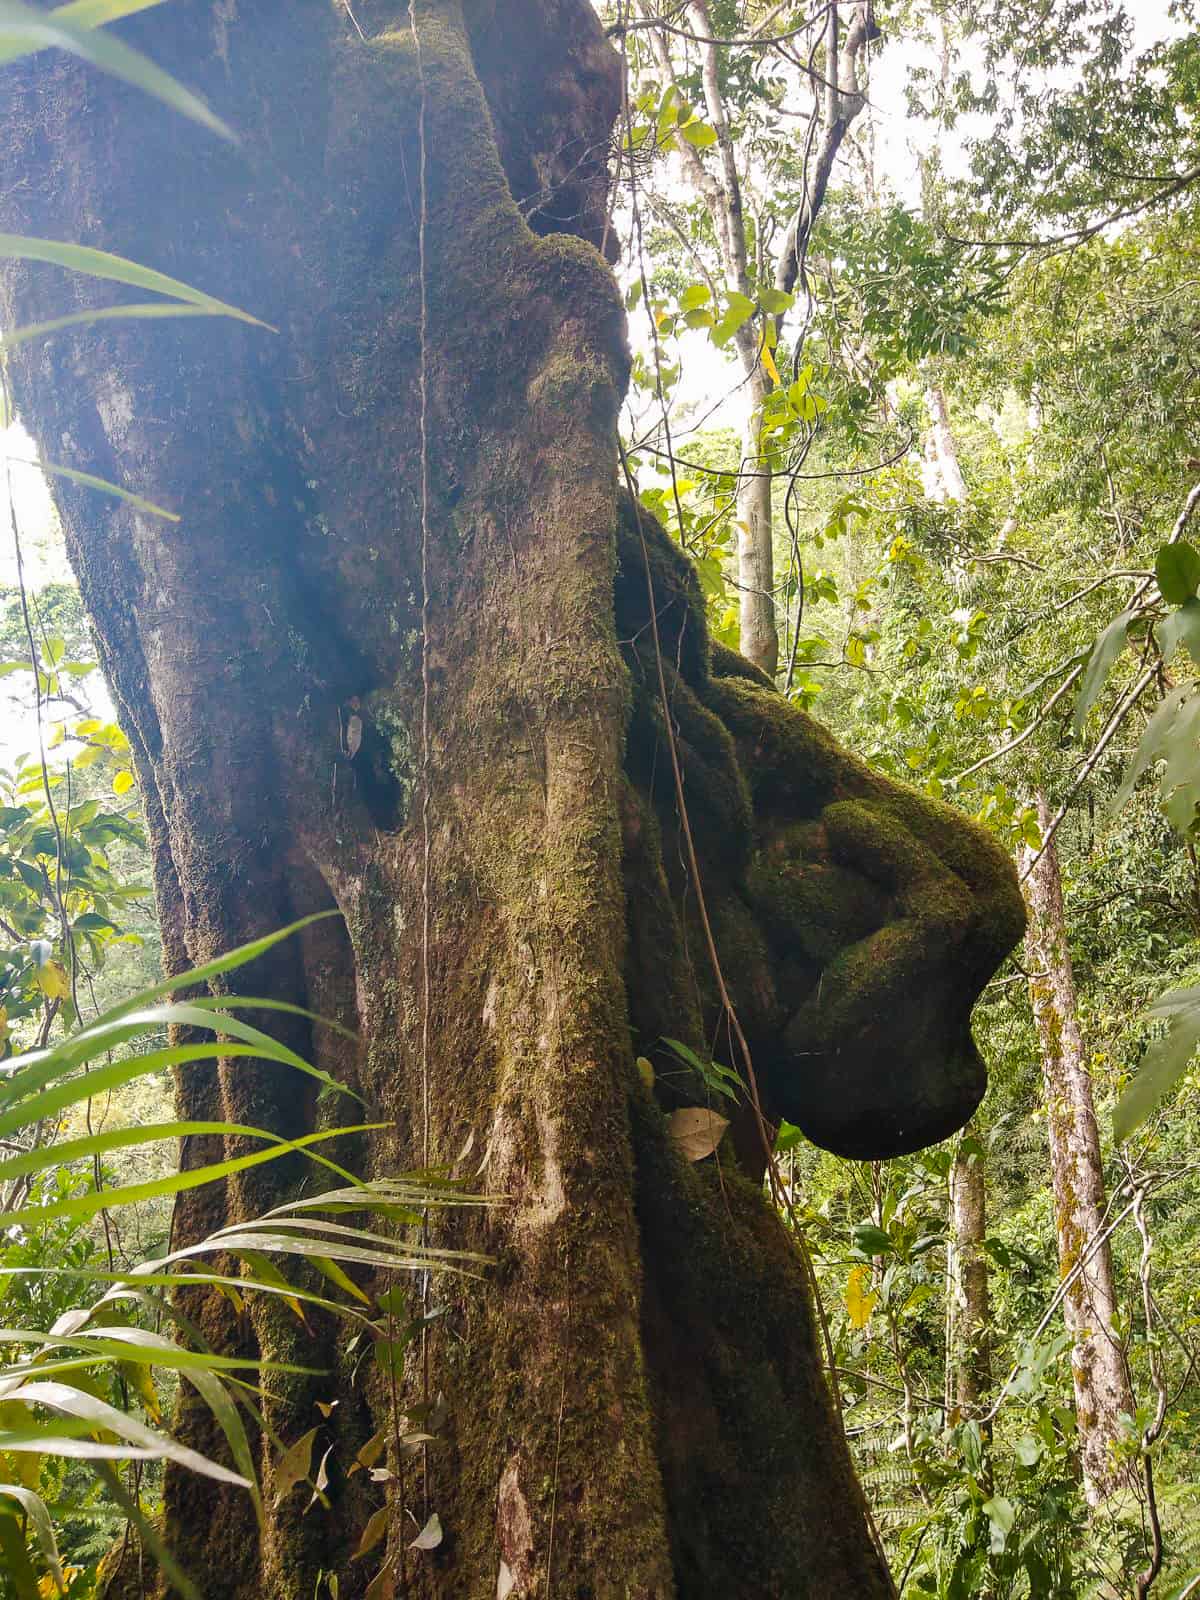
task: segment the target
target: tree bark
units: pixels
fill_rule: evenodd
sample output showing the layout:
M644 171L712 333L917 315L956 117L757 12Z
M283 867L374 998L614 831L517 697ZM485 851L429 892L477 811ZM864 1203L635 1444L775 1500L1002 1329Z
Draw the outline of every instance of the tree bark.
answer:
M927 467L926 488L930 498L942 503L951 500L964 504L967 496L944 391L939 384L931 384L926 390L925 398L930 424L925 453Z
M21 413L43 450L176 507L177 525L60 483L63 526L142 787L169 972L320 909L340 910L236 979L355 1028L356 1042L272 1013L273 1030L360 1093L385 1132L343 1153L365 1175L441 1166L499 1198L493 1207L433 1219L433 1243L488 1254L483 1280L439 1278L424 1357L406 1374L405 1409L445 1396L445 1418L421 1476L393 1457L386 1581L408 1596L777 1600L890 1593L821 1370L805 1279L785 1229L729 1162L688 1165L670 1141L663 1112L704 1092L672 1081L664 1034L727 1055L734 1007L752 1048L765 1117L789 1116L835 1149L881 1155L944 1136L971 1114L984 1082L968 1023L974 996L1022 930L1014 876L995 844L954 813L866 771L775 692L750 663L708 644L695 574L664 534L618 491L616 417L629 366L619 296L596 246L605 234L608 136L620 100L617 66L586 0L355 0L358 30L339 6L183 1L120 30L205 94L243 136L235 150L54 54L13 68L2 122L16 183L1 202L5 228L116 250L246 307L279 333L233 322L99 323L13 352ZM375 1570L352 1553L383 1492L350 1469L356 1449L392 1415L386 1383L342 1350L333 1324L302 1333L287 1312L253 1303L248 1325L215 1298L190 1307L213 1343L326 1370L269 1382L266 1420L288 1444L340 1402L321 1426L334 1511L301 1516L298 1490L257 1531L246 1499L170 1472L165 1535L212 1600L308 1600L323 1570L354 1600ZM301 1134L335 1114L266 1071L226 1061L179 1081L180 1112ZM279 1164L195 1192L176 1217L180 1243L273 1204L313 1180ZM0 285L5 328L63 312L63 281L33 264L5 263ZM432 1553L407 1548L431 1511L446 1533ZM77 308L112 303L102 285L71 281ZM341 735L352 702L364 739L352 756ZM197 1412L183 1413L182 1431L218 1451ZM660 1068L653 1097L634 1068L635 1050Z
M1041 1047L1060 1272L1072 1278L1063 1302L1066 1325L1073 1338L1072 1369L1081 1460L1088 1503L1099 1504L1123 1483L1109 1447L1122 1436L1120 1414L1133 1415L1134 1405L1123 1350L1113 1327L1117 1303L1109 1243L1095 1244L1104 1229L1106 1202L1101 1151L1085 1048L1079 1024L1073 969L1068 947L1056 843L1052 839L1025 881L1029 921L1026 945L1030 974L1029 989ZM1046 831L1052 818L1045 794L1035 796L1040 826Z
M987 1258L983 1247L986 1236L986 1171L981 1153L961 1145L956 1149L949 1180L948 1311L947 1369L947 1406L959 1410L965 1419L978 1416L992 1382Z

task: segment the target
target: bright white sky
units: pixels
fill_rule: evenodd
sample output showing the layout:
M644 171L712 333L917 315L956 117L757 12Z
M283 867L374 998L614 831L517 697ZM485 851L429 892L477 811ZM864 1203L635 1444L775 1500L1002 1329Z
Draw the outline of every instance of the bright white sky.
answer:
M938 68L937 57L928 45L904 35L875 44L869 67L869 107L863 116L872 120L876 181L913 209L919 208L921 163L936 141L941 170L950 177L966 175L965 140L987 133L987 118L976 116L962 119L959 126L949 133L909 116L905 90L914 67ZM741 428L744 418L744 392L739 385L739 371L730 353L716 350L703 331L681 335L683 370L676 398L707 417L705 426ZM1134 51L1141 51L1157 40L1182 30L1168 15L1169 0L1132 0ZM630 317L630 334L634 347L650 359L648 319L640 312ZM639 414L644 428L654 415L654 407Z

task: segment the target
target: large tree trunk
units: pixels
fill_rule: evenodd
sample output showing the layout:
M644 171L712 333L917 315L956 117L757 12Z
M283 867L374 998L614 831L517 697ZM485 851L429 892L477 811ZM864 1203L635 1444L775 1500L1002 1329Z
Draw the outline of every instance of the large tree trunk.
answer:
M13 72L3 122L11 172L2 225L118 250L247 307L279 332L233 323L106 323L18 349L13 370L23 415L44 450L177 507L176 525L66 485L59 497L70 550L137 764L170 972L316 909L341 911L237 978L245 993L269 992L356 1027L357 1044L289 1020L284 1036L359 1091L389 1132L346 1154L366 1175L447 1166L504 1202L434 1223L434 1243L485 1250L494 1264L481 1280L439 1279L425 1357L406 1378L405 1407L443 1393L447 1417L421 1474L393 1483L387 1560L399 1593L464 1597L871 1597L889 1593L820 1366L807 1289L787 1232L729 1162L688 1166L669 1141L662 1111L702 1092L674 1089L662 1034L729 1058L731 1017L705 952L700 889L770 1118L788 1115L835 1149L881 1155L944 1136L971 1114L984 1081L968 1028L973 997L1021 931L1012 871L992 843L952 813L859 767L737 657L708 646L695 577L665 537L617 493L616 414L628 367L619 298L600 254L617 65L585 0L420 0L407 7L355 0L356 24L329 0L181 0L122 29L208 96L243 135L237 151L55 55ZM258 1536L247 1500L170 1473L165 1534L213 1600L308 1600L323 1569L355 1600L374 1569L351 1554L383 1491L348 1471L355 1449L390 1416L384 1380L339 1351L336 1326L303 1335L287 1313L255 1307L248 1329L217 1299L192 1307L211 1339L329 1369L325 1377L272 1382L267 1418L286 1442L320 1421L314 1402L340 1401L329 1421L331 1516L286 1498ZM332 1113L270 1074L229 1061L179 1083L182 1111L301 1134ZM202 1190L179 1210L179 1239L262 1209L309 1179L277 1167ZM63 279L44 268L7 264L0 282L4 327L63 312ZM405 1550L429 1511L446 1531L437 1551ZM663 1065L655 1098L634 1071L635 1048ZM677 750L695 859L669 774ZM71 284L77 305L108 303L94 284ZM357 755L343 740L350 713L363 719Z
M1106 1205L1102 1158L1085 1049L1079 1025L1072 963L1068 947L1057 849L1053 838L1031 869L1025 888L1030 921L1026 941L1030 974L1029 989L1041 1046L1060 1271L1071 1278L1063 1303L1066 1325L1073 1338L1072 1370L1084 1484L1089 1502L1097 1505L1122 1483L1110 1447L1122 1437L1120 1414L1133 1415L1134 1407L1123 1350L1113 1325L1117 1305L1111 1253L1107 1239L1097 1244L1105 1225ZM1052 821L1046 796L1039 792L1036 801L1040 826L1045 831Z

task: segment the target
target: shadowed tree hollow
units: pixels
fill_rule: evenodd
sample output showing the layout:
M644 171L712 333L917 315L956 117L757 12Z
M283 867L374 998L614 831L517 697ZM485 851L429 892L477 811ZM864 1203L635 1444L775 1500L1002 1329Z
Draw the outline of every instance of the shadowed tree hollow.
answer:
M337 1327L203 1299L189 1307L213 1342L325 1369L270 1381L266 1418L285 1444L319 1424L331 1512L285 1494L259 1534L246 1496L169 1473L164 1532L211 1600L305 1598L332 1571L342 1596L377 1595L791 1599L889 1594L823 1375L804 1277L791 1241L758 1192L764 1159L748 1109L715 1159L689 1166L669 1141L663 1110L695 1101L662 1037L743 1068L731 1014L747 1039L767 1123L786 1117L843 1154L879 1157L945 1136L969 1116L984 1086L968 1023L975 994L1022 931L1021 903L1005 856L959 816L870 773L782 698L757 668L710 643L688 562L621 490L615 420L629 365L620 301L603 255L620 67L585 0L357 0L354 19L330 0L180 0L120 30L206 96L242 139L231 147L53 53L32 58L6 79L4 228L116 250L248 309L275 331L227 321L101 322L16 349L12 377L24 418L47 456L103 475L179 510L176 524L65 485L58 496L69 547L137 764L169 971L319 910L339 910L237 980L353 1027L355 1043L286 1017L283 1036L358 1091L385 1132L343 1153L365 1175L436 1165L503 1199L485 1211L432 1220L433 1243L491 1257L483 1277L437 1279L425 1308L440 1312L401 1386L405 1412L444 1397L425 1460L384 1455L389 1484L347 1469L390 1414L389 1383ZM184 1113L302 1134L337 1112L232 1059L178 1084ZM7 263L0 311L7 327L113 303L114 295L43 265ZM176 1241L269 1206L307 1174L245 1172L180 1203ZM352 1560L368 1517L388 1504L388 1542ZM445 1535L428 1553L407 1547L431 1512ZM634 1067L638 1052L658 1067L653 1093ZM218 1454L199 1414L179 1423ZM220 1156L193 1140L185 1164Z

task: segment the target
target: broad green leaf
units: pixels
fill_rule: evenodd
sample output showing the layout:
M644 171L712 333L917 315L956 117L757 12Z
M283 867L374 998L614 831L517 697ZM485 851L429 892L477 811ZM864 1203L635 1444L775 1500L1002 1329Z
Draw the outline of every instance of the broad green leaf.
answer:
M25 1487L0 1483L0 1496L17 1502L22 1508L35 1533L44 1559L59 1590L65 1593L65 1583L53 1526L50 1515L44 1502L36 1493Z
M990 1552L995 1555L1003 1553L1007 1538L1014 1525L1016 1513L1012 1502L1001 1496L995 1496L984 1503L982 1509L989 1519L990 1535Z
M275 1489L274 1504L277 1508L297 1484L307 1479L310 1471L312 1450L318 1430L315 1426L288 1447L276 1463L274 1475Z
M793 294L773 288L765 288L759 293L758 300L764 311L772 315L781 315L793 306L795 298Z
M705 284L694 284L685 289L680 298L680 308L685 311L693 310L707 305L711 300L712 296L710 288Z
M127 82L223 138L236 143L236 135L199 98L154 63L113 36L52 13L42 12L13 0L0 0L0 64L48 47L63 49L122 81Z
M357 1560L369 1553L387 1535L389 1520L389 1509L386 1504L373 1513L366 1524L352 1559Z
M1044 1452L1042 1441L1032 1434L1025 1434L1018 1439L1015 1446L1015 1452L1020 1463L1026 1467L1032 1467L1037 1464Z
M1082 730L1087 714L1096 700L1126 642L1128 625L1134 615L1133 610L1125 610L1098 635L1091 651L1078 693L1073 722L1074 731L1078 735Z
M1160 547L1155 560L1155 574L1162 597L1168 604L1181 605L1195 595L1200 582L1200 553L1186 540Z
M854 1228L854 1238L857 1248L867 1255L874 1256L892 1252L894 1248L893 1242L887 1232L873 1224L860 1224Z
M1157 638L1164 662L1169 662L1180 644L1184 645L1195 664L1200 665L1200 600L1189 598L1157 626Z
M1200 1040L1200 989L1171 991L1151 1008L1151 1015L1171 1016L1172 1020L1166 1036L1152 1043L1145 1052L1137 1074L1121 1096L1113 1112L1113 1135L1119 1143L1129 1137L1153 1112L1186 1071Z
M1118 791L1109 808L1108 814L1110 819L1120 811L1131 796L1138 781L1149 765L1163 754L1163 746L1175 721L1184 709L1193 693L1190 688L1173 690L1164 699L1148 723Z
M678 129L679 134L690 144L696 148L703 149L709 148L717 143L718 134L711 126L700 121L694 121L683 126Z

